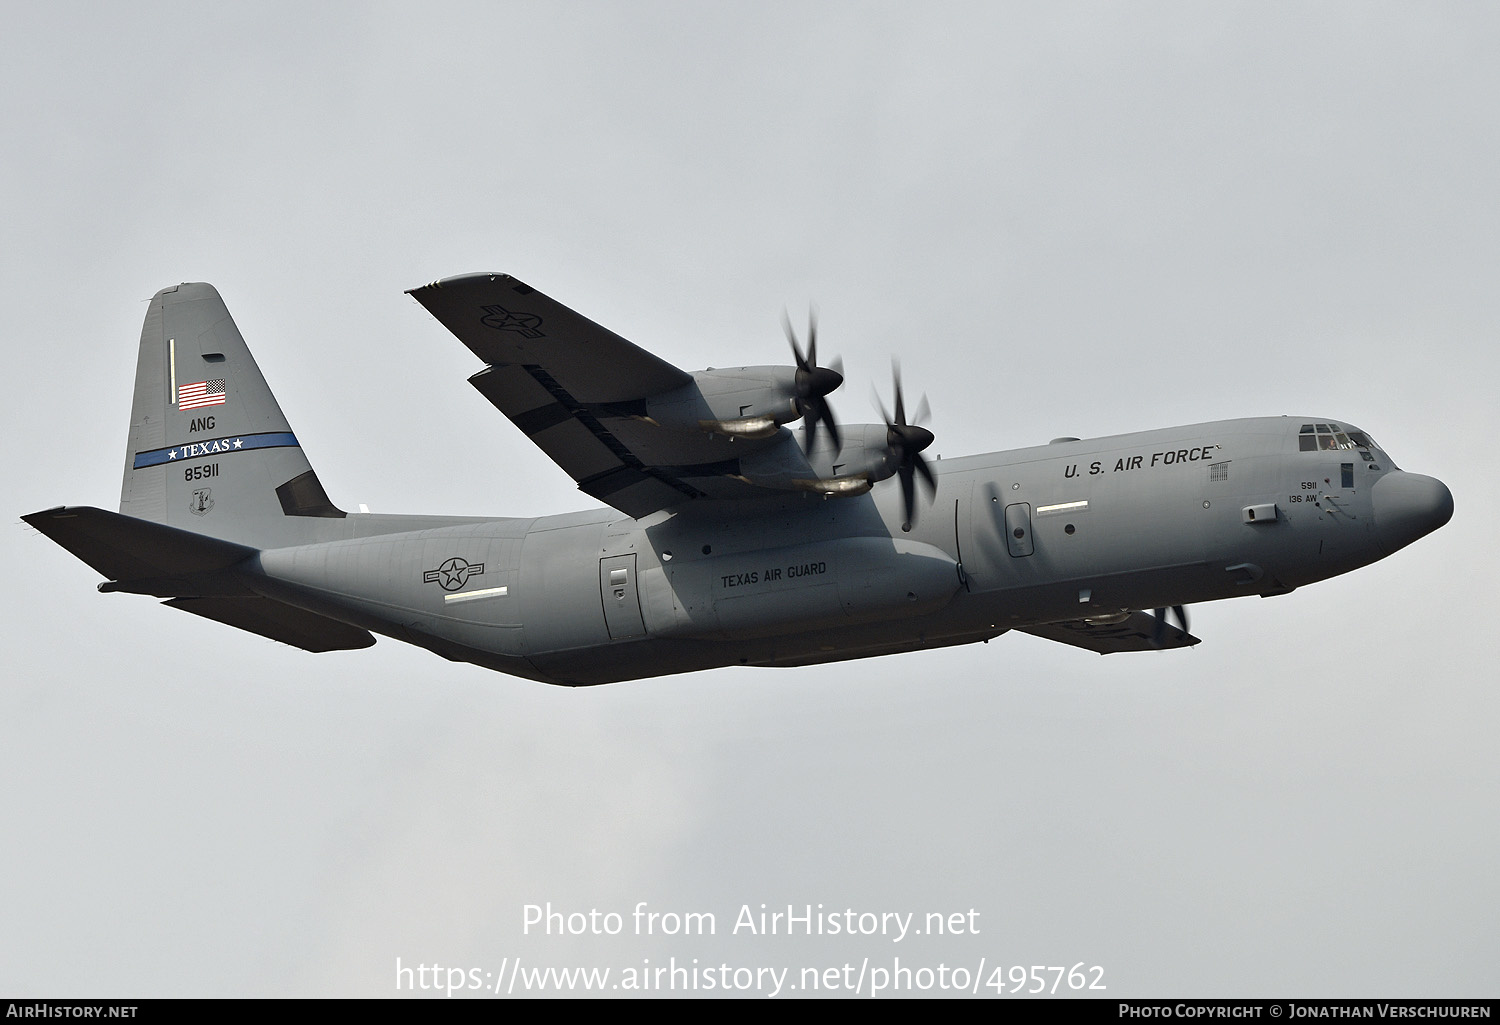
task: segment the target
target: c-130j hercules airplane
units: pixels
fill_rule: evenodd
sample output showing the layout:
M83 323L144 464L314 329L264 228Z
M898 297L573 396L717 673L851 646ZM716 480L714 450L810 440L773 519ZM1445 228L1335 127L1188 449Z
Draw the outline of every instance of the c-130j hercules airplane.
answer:
M23 518L108 578L99 589L157 595L169 606L315 652L370 646L373 632L419 645L445 657L548 683L589 685L732 665L798 666L987 640L1013 629L1102 653L1192 646L1185 605L1243 595L1274 595L1372 563L1445 524L1453 513L1452 495L1440 480L1399 470L1367 433L1323 416L1232 420L928 462L932 433L908 420L899 381L885 424L839 426L826 401L843 376L818 364L814 324L804 352L788 323L795 365L683 372L508 275L473 274L439 280L409 293L487 364L469 381L607 509L538 519L348 514L331 503L215 288L203 283L165 288L152 299L142 333L120 511L62 506ZM802 438L784 425L803 419Z

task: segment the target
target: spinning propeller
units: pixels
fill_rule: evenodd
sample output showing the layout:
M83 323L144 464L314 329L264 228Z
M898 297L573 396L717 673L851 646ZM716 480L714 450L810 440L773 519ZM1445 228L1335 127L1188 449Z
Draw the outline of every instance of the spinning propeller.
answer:
M934 435L929 430L916 425L915 421L926 419L930 413L925 394L920 401L912 423L906 421L903 393L898 365L893 364L895 414L893 419L876 395L876 403L887 427L887 443L889 456L896 464L896 474L900 479L902 491L904 515L903 530L910 531L915 515L915 478L919 473L927 488L929 501L936 495L935 476L920 453L934 442Z
M816 342L816 316L810 311L809 318L807 355L804 357L789 318L783 314L783 325L796 360L793 401L807 424L805 450L810 452L814 446L820 422L825 426L836 450L842 448L840 433L826 396L841 386L844 380L841 360L836 358L830 367L817 366Z

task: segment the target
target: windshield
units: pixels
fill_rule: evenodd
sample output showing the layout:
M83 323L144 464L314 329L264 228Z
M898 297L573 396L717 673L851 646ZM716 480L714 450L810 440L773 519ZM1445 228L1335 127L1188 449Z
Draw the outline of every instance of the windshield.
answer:
M1370 463L1380 458L1389 466L1389 459L1372 439L1364 432L1335 423L1306 423L1301 425L1298 438L1300 451L1357 451L1365 462Z

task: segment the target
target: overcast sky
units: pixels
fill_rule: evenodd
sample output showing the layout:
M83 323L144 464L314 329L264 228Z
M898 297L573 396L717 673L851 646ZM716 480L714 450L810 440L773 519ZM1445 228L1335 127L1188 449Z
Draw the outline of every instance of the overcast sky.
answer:
M388 996L401 965L641 968L646 964L802 968L1101 965L1106 996L1495 996L1500 987L1500 762L1493 649L1500 239L1500 13L1488 4L545 3L7 4L0 48L0 293L5 313L6 678L0 694L0 993L31 996ZM151 293L184 279L217 285L334 502L381 512L549 514L594 504L464 381L480 364L402 290L475 269L509 272L685 369L787 360L778 317L819 304L823 346L843 356L849 381L833 402L845 422L876 419L868 397L899 354L909 392L929 395L937 453L956 455L1223 418L1286 413L1355 423L1405 468L1441 477L1456 496L1453 523L1380 564L1288 595L1194 607L1195 650L1104 658L1030 638L809 669L718 671L572 691L508 678L384 639L367 651L313 655L94 586L98 575L17 519L58 503L117 507L137 339ZM731 931L742 905L882 913L976 912L977 936L763 936ZM547 936L523 928L528 903L623 914L621 936ZM713 937L634 936L630 910L714 913Z

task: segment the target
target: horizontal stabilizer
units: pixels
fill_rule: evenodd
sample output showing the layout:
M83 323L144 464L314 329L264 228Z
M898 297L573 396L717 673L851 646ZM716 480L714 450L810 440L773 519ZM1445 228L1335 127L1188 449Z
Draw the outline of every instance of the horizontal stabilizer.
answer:
M311 652L365 648L374 645L375 639L368 631L264 597L226 596L222 597L176 598L163 604Z
M155 594L196 593L191 586L173 589L174 582L186 584L188 578L217 574L256 554L257 549L145 520L92 507L59 507L23 516L23 520L111 580L122 584L114 590L141 590ZM149 588L128 586L133 582L157 585Z
M1106 623L1081 620L1018 628L1023 633L1105 654L1138 651L1149 651L1188 647L1201 643L1200 639L1172 625L1158 621L1156 617L1146 612L1136 611L1120 622Z

